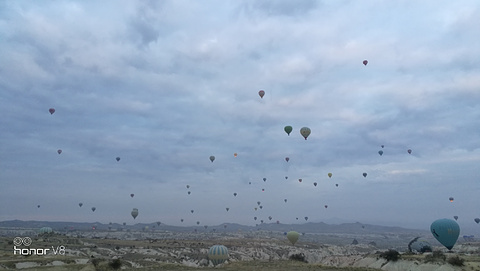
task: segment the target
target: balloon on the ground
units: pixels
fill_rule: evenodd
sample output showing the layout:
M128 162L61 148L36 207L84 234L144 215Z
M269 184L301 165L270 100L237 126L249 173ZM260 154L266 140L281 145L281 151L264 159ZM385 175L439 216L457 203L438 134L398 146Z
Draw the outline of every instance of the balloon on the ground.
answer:
M459 225L455 221L450 219L445 218L436 220L432 223L430 228L431 232L436 239L443 245L448 249L451 250L455 244L458 238L460 231Z
M300 235L299 234L298 232L294 231L290 231L285 235L287 235L287 239L293 244L291 245L295 245L295 244L298 240Z
M432 247L430 243L424 239L420 239L419 237L415 237L408 245L408 248L410 252L417 253L431 252L433 251Z
M215 266L224 262L229 259L228 249L225 246L221 245L215 245L211 247L210 248L208 252L208 258L213 264Z

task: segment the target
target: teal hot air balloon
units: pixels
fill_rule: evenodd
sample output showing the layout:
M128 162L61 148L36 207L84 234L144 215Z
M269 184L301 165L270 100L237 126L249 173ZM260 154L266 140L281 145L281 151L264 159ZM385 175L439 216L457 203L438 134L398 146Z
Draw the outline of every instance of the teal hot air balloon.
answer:
M458 238L460 231L459 225L454 220L445 218L443 219L439 219L434 221L431 225L430 229L434 237L443 245L448 249L451 250L455 244Z
M291 245L295 245L296 241L297 242L299 238L299 233L295 231L290 231L285 235L287 235L287 239L293 244Z
M208 254L208 258L215 266L224 262L229 259L228 249L225 246L221 245L215 245L211 247L210 248Z
M292 126L286 126L285 125L284 130L287 134L288 136L292 131L293 130Z

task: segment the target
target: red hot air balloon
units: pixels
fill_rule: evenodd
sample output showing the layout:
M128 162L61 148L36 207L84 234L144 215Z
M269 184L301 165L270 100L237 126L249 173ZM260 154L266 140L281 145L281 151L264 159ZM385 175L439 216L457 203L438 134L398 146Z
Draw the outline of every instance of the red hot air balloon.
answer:
M50 108L49 111L50 115L51 114L55 113L55 109L54 108Z
M263 98L265 94L265 91L264 90L260 90L258 93L261 98Z
M365 66L368 64L368 60L364 60L363 63Z
M285 157L286 162L289 162L290 158L289 157Z
M57 151L58 154L61 154L62 152L61 148L60 150L59 148Z

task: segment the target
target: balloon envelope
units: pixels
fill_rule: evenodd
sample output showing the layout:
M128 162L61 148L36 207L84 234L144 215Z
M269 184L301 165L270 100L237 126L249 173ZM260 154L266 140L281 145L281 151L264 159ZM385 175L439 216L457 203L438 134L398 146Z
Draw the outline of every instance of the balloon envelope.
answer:
M96 209L97 208L93 207L90 209L94 212Z
M287 238L292 244L293 246L298 241L299 237L299 233L295 231L289 231L287 234Z
M211 157L209 158L212 163L215 159L215 156L211 155L213 156L209 156Z
M223 263L227 260L229 259L228 249L225 246L221 245L215 245L211 247L210 248L208 252L208 259L215 265L217 265Z
M364 60L363 63L365 66L368 64L368 60Z
M382 156L383 155L383 151L381 150L377 152L380 154L378 155Z
M132 217L135 219L138 215L139 213L137 208L133 208L133 209L131 213Z
M49 110L50 114L52 114L56 111L55 110L54 108L50 108Z
M59 148L57 151L58 154L61 154L62 152L61 148L60 150Z
M366 177L367 175L367 173L363 173L363 176Z
M287 134L288 136L292 131L293 130L292 126L286 126L285 125L284 130Z
M480 223L480 218L475 218L474 220L477 224Z
M265 91L264 90L260 90L258 93L261 98L263 98L265 94Z
M409 149L406 151L410 154L413 152L411 151L413 150Z
M306 127L302 127L300 130L301 135L305 138L306 141L308 139L306 138L310 135L311 131L310 128Z
M332 177L332 173L328 173L328 177L331 178Z
M432 223L430 229L434 237L443 245L448 249L451 250L455 244L458 238L460 231L459 225L454 220L443 218L445 219L438 219Z
M83 205L83 203L79 203L79 207L82 207Z
M120 157L116 157L116 160L117 162L120 161Z

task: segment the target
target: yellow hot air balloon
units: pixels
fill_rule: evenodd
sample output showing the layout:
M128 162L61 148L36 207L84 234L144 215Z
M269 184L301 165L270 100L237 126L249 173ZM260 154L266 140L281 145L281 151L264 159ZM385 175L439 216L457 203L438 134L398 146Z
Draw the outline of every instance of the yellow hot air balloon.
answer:
M300 130L301 135L305 138L306 141L308 139L306 138L310 135L311 131L310 128L306 127L302 127Z
M289 231L287 234L287 238L294 246L297 241L298 241L299 237L300 236L298 232L294 231Z
M331 178L332 177L332 173L328 173L328 177Z

